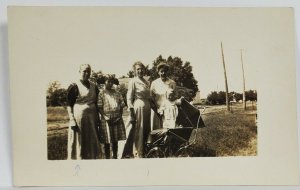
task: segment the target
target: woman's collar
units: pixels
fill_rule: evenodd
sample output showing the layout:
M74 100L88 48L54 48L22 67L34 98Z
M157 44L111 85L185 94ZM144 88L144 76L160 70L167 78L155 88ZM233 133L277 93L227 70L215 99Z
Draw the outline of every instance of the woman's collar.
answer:
M170 84L171 81L170 78L167 77L165 81L164 81L160 78L159 78L162 83L166 84Z
M135 77L136 79L135 80L142 83L147 86L149 85L145 79L143 77L144 81L137 76Z

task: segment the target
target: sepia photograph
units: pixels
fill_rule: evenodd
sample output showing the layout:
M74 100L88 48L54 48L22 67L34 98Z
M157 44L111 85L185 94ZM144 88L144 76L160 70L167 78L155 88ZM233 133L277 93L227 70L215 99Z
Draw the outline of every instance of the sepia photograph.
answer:
M201 95L201 90L193 72L193 64L178 57L169 56L165 58L160 55L154 59L151 65L145 65L140 61L134 62L132 68L128 67L128 72L118 77L114 74L106 74L101 70L93 70L89 64L81 64L78 69L78 80L66 88L62 86L63 82L57 80L50 82L47 92L47 127L48 159L53 160L58 159L143 158L189 157L240 156L257 156L257 150L257 91L253 89L246 90L246 85L243 67L242 51L233 52L241 57L241 64L235 63L240 69L240 77L236 71L238 80L231 80L228 85L226 68L223 49L221 45L219 49L220 57L219 70L224 69L224 73L218 72L225 77L218 82L216 88L208 86L207 89L211 89L210 93ZM229 91L227 86L234 86L241 87L240 91ZM194 65L198 67L209 68L209 65ZM216 68L218 63L212 63Z
M255 51L260 44L244 39L243 31L237 33L229 39L219 34L208 34L208 28L216 25L211 23L206 23L200 19L203 11L192 9L180 10L179 15L177 10L157 8L155 16L146 7L137 12L131 9L122 8L121 13L113 10L110 14L114 13L121 15L112 18L109 23L94 19L88 20L86 25L91 35L85 36L80 40L75 39L77 26L67 24L68 32L63 27L59 34L67 38L59 40L60 47L50 50L49 54L59 54L56 63L60 65L60 71L48 73L54 79L49 81L46 100L47 106L47 143L49 160L79 159L103 159L144 158L199 157L244 156L257 156L257 88L256 67L261 61ZM231 30L242 28L247 31L250 27L244 19L237 23L231 23ZM60 51L68 46L65 40L76 46L76 52ZM160 17L160 13L165 11L170 12L167 18ZM104 19L108 17L107 13L100 12ZM93 12L86 16L91 17L98 12ZM75 22L73 18L65 22Z
M13 6L8 8L12 111L12 128L14 147L14 180L16 185L84 186L157 185L240 185L293 184L298 183L297 145L295 75L295 47L293 10L289 8L211 8L189 7L37 7Z

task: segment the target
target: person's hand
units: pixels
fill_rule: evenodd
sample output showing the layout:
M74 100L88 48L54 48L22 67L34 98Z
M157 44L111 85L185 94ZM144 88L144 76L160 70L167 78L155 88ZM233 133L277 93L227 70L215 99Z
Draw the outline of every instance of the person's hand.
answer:
M71 129L75 132L79 132L80 130L78 126L71 126Z
M73 118L71 118L69 122L69 124L71 127L76 126L77 126L76 120Z
M77 124L75 119L73 118L71 119L70 120L70 125L71 129L75 132L79 132L80 130Z
M130 123L135 124L136 122L136 118L134 114L131 114L130 121Z
M136 118L133 114L132 116L131 114L130 123L135 124L136 122Z
M110 119L107 115L103 115L104 120L109 121Z
M164 113L165 112L161 109L158 109L156 113L157 113L158 116L162 116Z
M181 105L184 98L182 95L180 98L175 101L175 104L179 106L180 105Z

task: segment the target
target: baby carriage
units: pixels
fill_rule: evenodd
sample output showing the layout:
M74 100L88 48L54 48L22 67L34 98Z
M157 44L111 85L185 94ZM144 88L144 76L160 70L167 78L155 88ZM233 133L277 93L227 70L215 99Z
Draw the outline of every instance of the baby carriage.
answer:
M175 157L192 157L193 153L190 147L195 142L196 138L197 128L206 127L201 117L199 110L193 106L186 100L182 99L181 105L178 108L178 115L176 119L176 128L163 128L151 131L148 137L146 144L146 154L145 154L147 158L152 158Z

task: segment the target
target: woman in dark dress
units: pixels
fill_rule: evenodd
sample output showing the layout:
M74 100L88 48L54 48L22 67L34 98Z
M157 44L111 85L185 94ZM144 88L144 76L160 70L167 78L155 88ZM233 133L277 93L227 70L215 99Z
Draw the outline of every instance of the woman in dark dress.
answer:
M97 103L98 89L96 85L89 80L91 72L91 68L88 64L80 65L80 77L79 81L70 85L67 96L68 100L68 111L70 120L68 132L68 159L95 159L100 158L100 154L101 150L97 131L99 122L97 107Z

